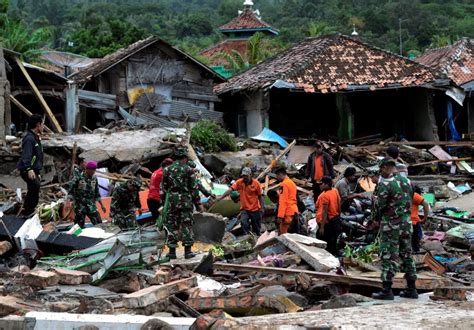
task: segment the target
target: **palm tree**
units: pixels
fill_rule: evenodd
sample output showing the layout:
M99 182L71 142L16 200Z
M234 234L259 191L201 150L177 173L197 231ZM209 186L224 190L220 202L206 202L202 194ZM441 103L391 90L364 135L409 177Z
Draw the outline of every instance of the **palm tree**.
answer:
M308 25L307 32L308 36L311 37L318 37L322 35L328 34L333 32L333 29L327 24L323 22L320 22L310 21Z

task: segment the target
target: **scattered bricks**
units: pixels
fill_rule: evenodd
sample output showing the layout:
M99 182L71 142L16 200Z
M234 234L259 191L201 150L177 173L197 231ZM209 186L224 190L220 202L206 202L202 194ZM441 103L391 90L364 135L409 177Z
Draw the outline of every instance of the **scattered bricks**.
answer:
M165 267L160 267L155 273L154 277L147 280L150 285L154 285L165 284L169 282L170 282L171 276L171 271L170 269Z
M55 268L51 270L59 276L59 283L61 284L68 285L72 285L89 284L92 280L92 278L90 274L85 272L60 268Z
M6 241L1 241L0 244L0 256L4 255L7 252L12 249L12 244L10 242Z
M152 286L144 289L124 296L123 304L127 308L138 308L145 307L168 297L174 294L187 289L197 286L197 276L192 277L188 278L168 283L168 284Z
M131 293L139 291L141 288L139 277L135 274L130 273L125 276L123 276L116 278L103 280L100 284L99 287L106 289L113 292L120 293Z
M250 315L261 315L275 313L286 313L291 312L299 307L291 303L290 299L285 299L285 302L273 297L257 296L244 296L242 297L226 297L206 298L188 299L186 302L187 305L201 312L208 312L216 309L220 309L230 314L239 316Z
M22 304L22 301L18 298L11 296L0 296L0 317L3 317L12 314L22 314L28 311L26 308L26 305Z
M435 288L432 296L430 296L430 299L435 300L445 300L466 301L467 299L467 295L466 293L470 291L474 291L474 289L473 289L469 287L442 287L438 288Z
M59 277L56 273L48 271L38 270L34 271L32 271L26 274L24 278L25 282L25 284L38 288L44 288L57 285L59 282Z

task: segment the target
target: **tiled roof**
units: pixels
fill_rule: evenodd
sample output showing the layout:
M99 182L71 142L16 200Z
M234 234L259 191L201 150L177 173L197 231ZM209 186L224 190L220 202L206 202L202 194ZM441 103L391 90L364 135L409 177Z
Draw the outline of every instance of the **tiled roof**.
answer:
M227 30L258 29L270 29L274 30L271 25L258 18L251 8L245 8L240 14L229 22L219 27L219 30L223 31Z
M247 51L248 40L240 39L227 39L202 51L200 55L210 59L209 65L214 66L218 66L220 65L225 66L229 65L225 59L219 57L218 55L223 53L230 54L234 50L243 55L245 55Z
M446 74L458 85L462 85L470 81L474 80L474 39L464 38L452 45L427 51L415 60L420 63L434 68Z
M286 50L238 75L233 77L226 82L216 86L215 91L219 94L244 90L255 90L269 87L277 81L281 80L297 88L303 89L307 92L322 92L320 93L357 90L371 90L389 88L420 86L431 84L449 84L447 77L435 70L400 56L366 44L358 40L339 34L334 34L315 38L310 38Z
M160 43L166 47L171 49L177 52L177 56L190 60L212 75L216 81L220 82L225 80L211 69L191 56L155 36L151 36L143 40L137 41L126 48L120 49L113 53L108 55L103 58L96 61L88 67L68 77L78 83L84 83L106 71L140 51L156 43Z

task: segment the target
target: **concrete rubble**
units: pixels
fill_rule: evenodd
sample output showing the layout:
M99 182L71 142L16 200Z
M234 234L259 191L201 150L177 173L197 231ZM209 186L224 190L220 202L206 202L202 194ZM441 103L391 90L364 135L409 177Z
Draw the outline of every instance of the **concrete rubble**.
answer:
M48 181L42 184L41 207L51 206L57 215L44 219L39 213L27 218L16 216L24 190L17 192L18 186L1 183L0 192L0 328L12 329L16 326L37 329L53 328L60 324L69 329L95 325L101 329L139 329L145 322L164 322L175 329L237 328L256 329L327 327L331 328L384 327L385 322L410 327L409 319L427 328L462 322L462 327L472 328L472 311L474 272L473 250L474 244L473 212L474 196L470 188L474 181L468 160L473 146L449 149L455 159L448 162L434 143L413 147L406 143L370 138L339 143L323 142L324 148L333 157L337 179L349 165L357 169L357 189L364 197L352 205L351 212L343 213L344 235L340 248L341 256L337 257L326 251L327 243L315 238L315 209L310 185L303 174L307 156L311 149L308 139L301 138L287 148L269 142L239 141L240 151L208 154L196 148L196 155L202 184L215 195L220 196L235 179L243 166L251 166L265 192L279 188L272 171L277 165L286 165L290 177L297 185L299 198L305 209L302 213L309 235L289 234L278 235L273 203L267 199L261 235L244 234L238 218L239 205L228 199L217 202L201 195L206 212L193 214L197 257L184 260L182 247L178 247L178 260L167 260L166 233L158 228L145 205L135 230L122 231L113 225L107 211L103 216L104 223L92 228L89 224L79 234L73 227L73 218L67 211L69 206L61 190L70 176L74 153L81 159L96 159L105 169L96 175L108 181L103 201L108 199L115 183L139 176L144 182L141 193L146 197L151 172L172 152L174 146L186 139L186 129L126 128L103 129L91 134L50 136L45 138L45 150L53 160L48 169ZM371 230L367 213L374 187L369 181L369 173L375 170L387 147L393 142L400 146L401 158L408 166L409 176L422 190L431 207L419 253L415 254L418 276L417 285L424 298L414 302L398 298L389 304L376 305L369 296L382 286L377 241ZM17 137L2 145L5 168L13 168L21 150ZM397 274L393 286L397 295L405 286L403 274Z

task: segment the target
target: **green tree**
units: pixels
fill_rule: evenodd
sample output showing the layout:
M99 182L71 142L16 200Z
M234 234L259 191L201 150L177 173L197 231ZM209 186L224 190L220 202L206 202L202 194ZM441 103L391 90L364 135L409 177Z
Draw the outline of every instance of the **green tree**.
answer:
M334 32L334 29L324 22L320 22L310 21L308 25L307 30L306 32L309 37L319 37L319 36L328 34Z

